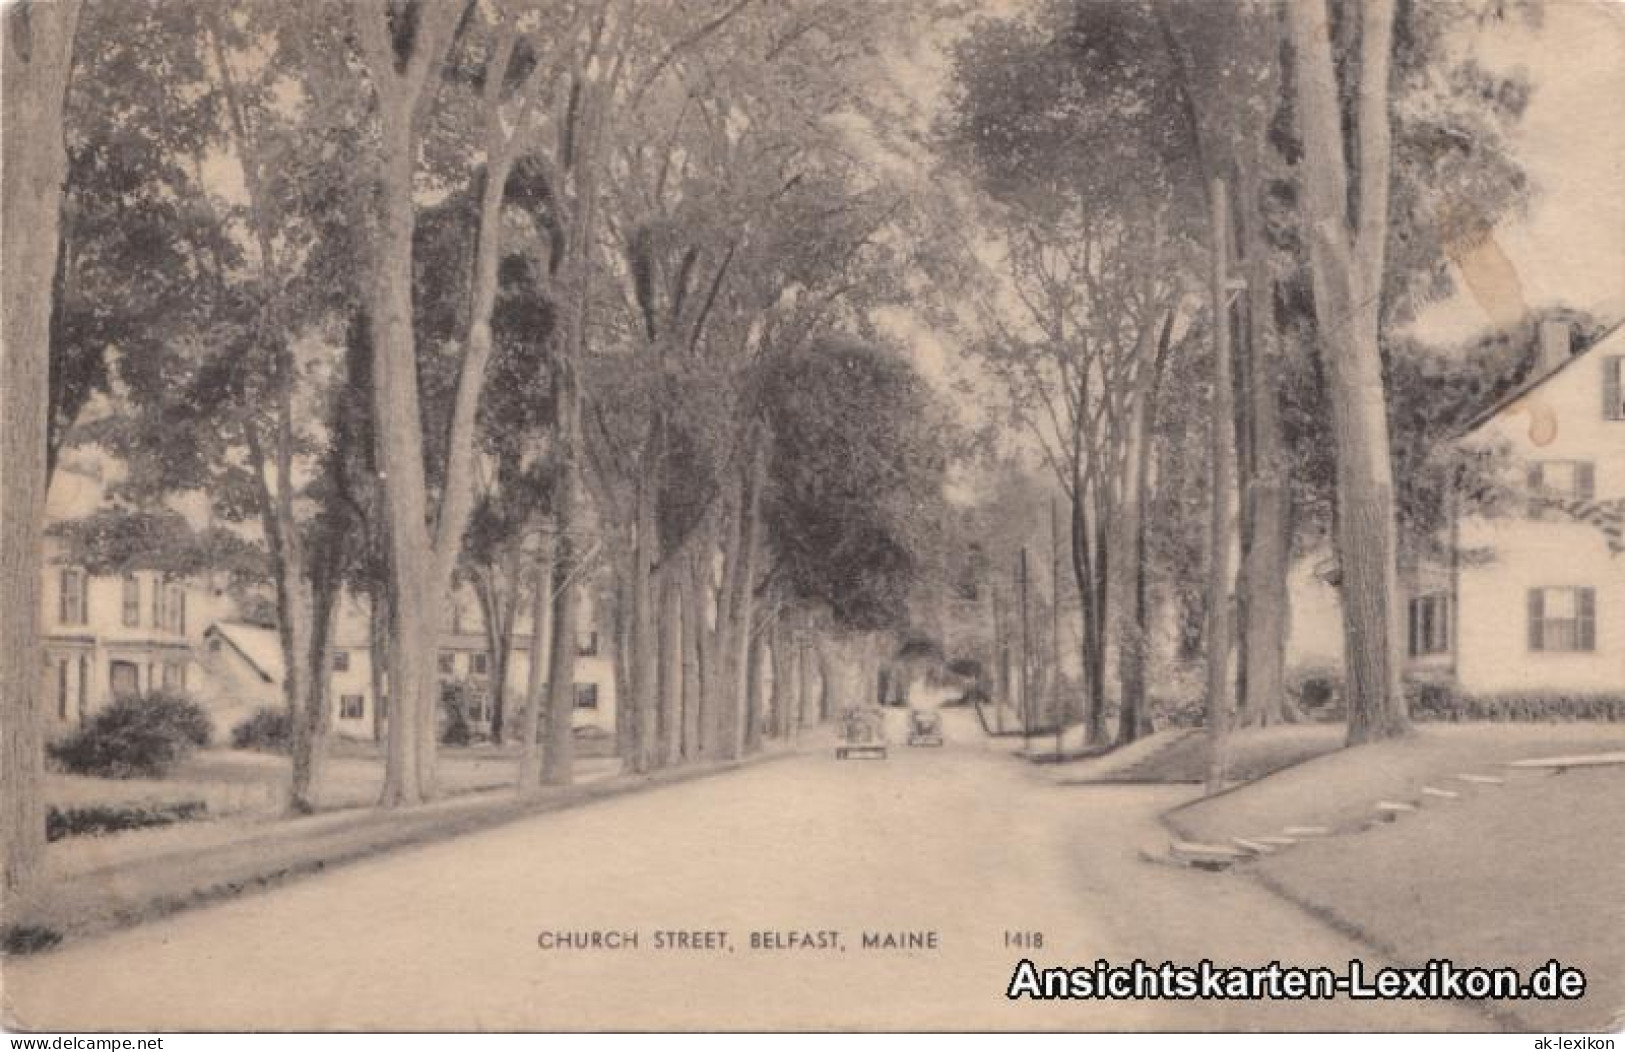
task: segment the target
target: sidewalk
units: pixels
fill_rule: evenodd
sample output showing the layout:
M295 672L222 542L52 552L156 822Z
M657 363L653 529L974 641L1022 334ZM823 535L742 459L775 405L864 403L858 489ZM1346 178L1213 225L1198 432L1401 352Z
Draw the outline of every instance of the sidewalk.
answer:
M400 848L457 837L543 813L723 773L790 756L826 741L827 731L813 727L789 745L766 744L762 752L737 761L672 768L645 775L613 775L558 788L544 788L535 798L520 800L508 787L465 793L418 807L398 810L359 808L308 816L207 823L158 831L169 834L161 847L138 854L128 850L128 834L89 844L69 860L52 860L41 890L7 911L6 926L41 928L65 941L136 924L210 902L226 899Z

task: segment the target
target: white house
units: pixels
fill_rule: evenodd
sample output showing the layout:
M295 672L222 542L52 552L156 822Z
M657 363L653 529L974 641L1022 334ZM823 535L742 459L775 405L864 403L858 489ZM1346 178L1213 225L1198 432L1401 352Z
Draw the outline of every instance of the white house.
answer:
M51 734L71 730L115 698L161 690L195 693L202 680L197 654L204 627L229 609L230 601L203 578L177 576L147 569L118 574L92 574L86 567L67 561L60 543L47 537L42 568L42 603L44 699ZM101 505L103 481L95 467L66 462L58 467L49 495L48 514L53 520L82 516Z
M1521 497L1515 510L1492 515L1461 507L1452 522L1454 559L1419 575L1408 603L1408 652L1413 672L1445 675L1468 693L1488 694L1533 691L1625 691L1625 546L1603 526L1601 511L1625 505L1625 331L1618 326L1587 347L1571 354L1569 326L1555 321L1541 327L1539 361L1531 379L1470 423L1457 442L1467 447L1505 451L1510 485Z
M205 632L198 695L222 726L229 726L251 714L257 708L282 706L284 664L276 629L223 620L211 624ZM368 740L381 736L388 714L386 698L375 698L368 617L365 601L347 596L340 598L327 659L331 730L340 736ZM476 733L490 732L490 658L484 631L471 631L454 615L441 635L436 659L440 682L462 681L469 686L471 703L466 715ZM578 635L574 690L575 698L574 727L614 733L616 698L614 668L596 630L586 626ZM517 721L527 687L533 643L530 633L515 633L505 681L509 720ZM590 615L590 599L583 612Z

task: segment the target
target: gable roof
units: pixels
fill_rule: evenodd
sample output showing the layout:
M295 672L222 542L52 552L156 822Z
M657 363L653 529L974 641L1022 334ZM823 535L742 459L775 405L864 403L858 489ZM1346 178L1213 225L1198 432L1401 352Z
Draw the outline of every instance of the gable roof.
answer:
M1587 346L1573 353L1561 363L1554 367L1533 376L1469 420L1456 435L1458 439L1468 437L1512 405L1546 383L1620 334L1625 325L1622 321L1607 329Z
M266 683L280 683L285 672L280 638L276 630L238 622L221 622L212 623L204 633L206 638L211 636L224 640L253 671Z

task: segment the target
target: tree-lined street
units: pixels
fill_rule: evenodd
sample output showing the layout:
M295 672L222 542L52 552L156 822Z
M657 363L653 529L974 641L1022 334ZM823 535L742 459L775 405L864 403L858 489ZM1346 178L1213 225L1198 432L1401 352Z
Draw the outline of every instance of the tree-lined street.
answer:
M1005 1002L1011 969L1024 956L1044 965L1171 961L1342 966L1362 949L1253 882L1140 862L1136 850L1163 837L1155 815L1193 792L1193 788L1142 786L1061 787L987 743L968 712L950 712L944 749L894 747L887 761L836 761L826 746L739 772L522 821L500 829L367 862L275 892L205 909L7 966L7 995L20 1022L43 1029L459 1029L842 1028L1472 1030L1491 1026L1469 1006L1403 1003ZM636 949L540 949L539 935L638 932ZM732 950L656 949L657 933L727 932ZM863 949L863 933L935 933L937 950ZM787 939L836 930L845 949L789 948ZM1005 945L1006 933L1041 932L1042 949ZM771 933L784 949L750 949L751 933ZM83 1000L55 996L69 988L95 992Z

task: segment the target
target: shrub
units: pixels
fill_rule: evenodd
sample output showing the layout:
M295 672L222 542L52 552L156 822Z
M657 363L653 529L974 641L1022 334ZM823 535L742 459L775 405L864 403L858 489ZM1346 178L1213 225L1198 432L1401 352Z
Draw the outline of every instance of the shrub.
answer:
M1464 693L1447 683L1414 681L1406 684L1411 716L1418 721L1497 721L1530 722L1572 720L1625 721L1625 691L1593 692L1540 691L1476 695Z
M442 744L459 747L470 745L473 740L473 731L467 716L470 687L465 681L458 680L442 684L441 703L440 739Z
M238 723L231 731L231 746L236 749L246 749L285 754L291 752L291 721L286 708L262 707L246 719Z
M1332 720L1344 718L1345 712L1342 695L1342 674L1336 670L1321 668L1304 668L1289 675L1288 690L1302 713L1313 718Z
M54 929L41 925L20 923L7 925L0 929L0 953L10 956L21 956L49 949L61 943L62 935Z
M47 841L54 841L73 836L93 836L133 829L166 825L203 817L208 809L205 801L189 800L171 803L114 805L94 805L61 809L52 806L47 813Z
M190 699L177 694L158 692L148 696L118 699L71 736L48 746L49 755L69 773L111 778L162 777L195 748L207 745L212 736L212 723L206 711Z

